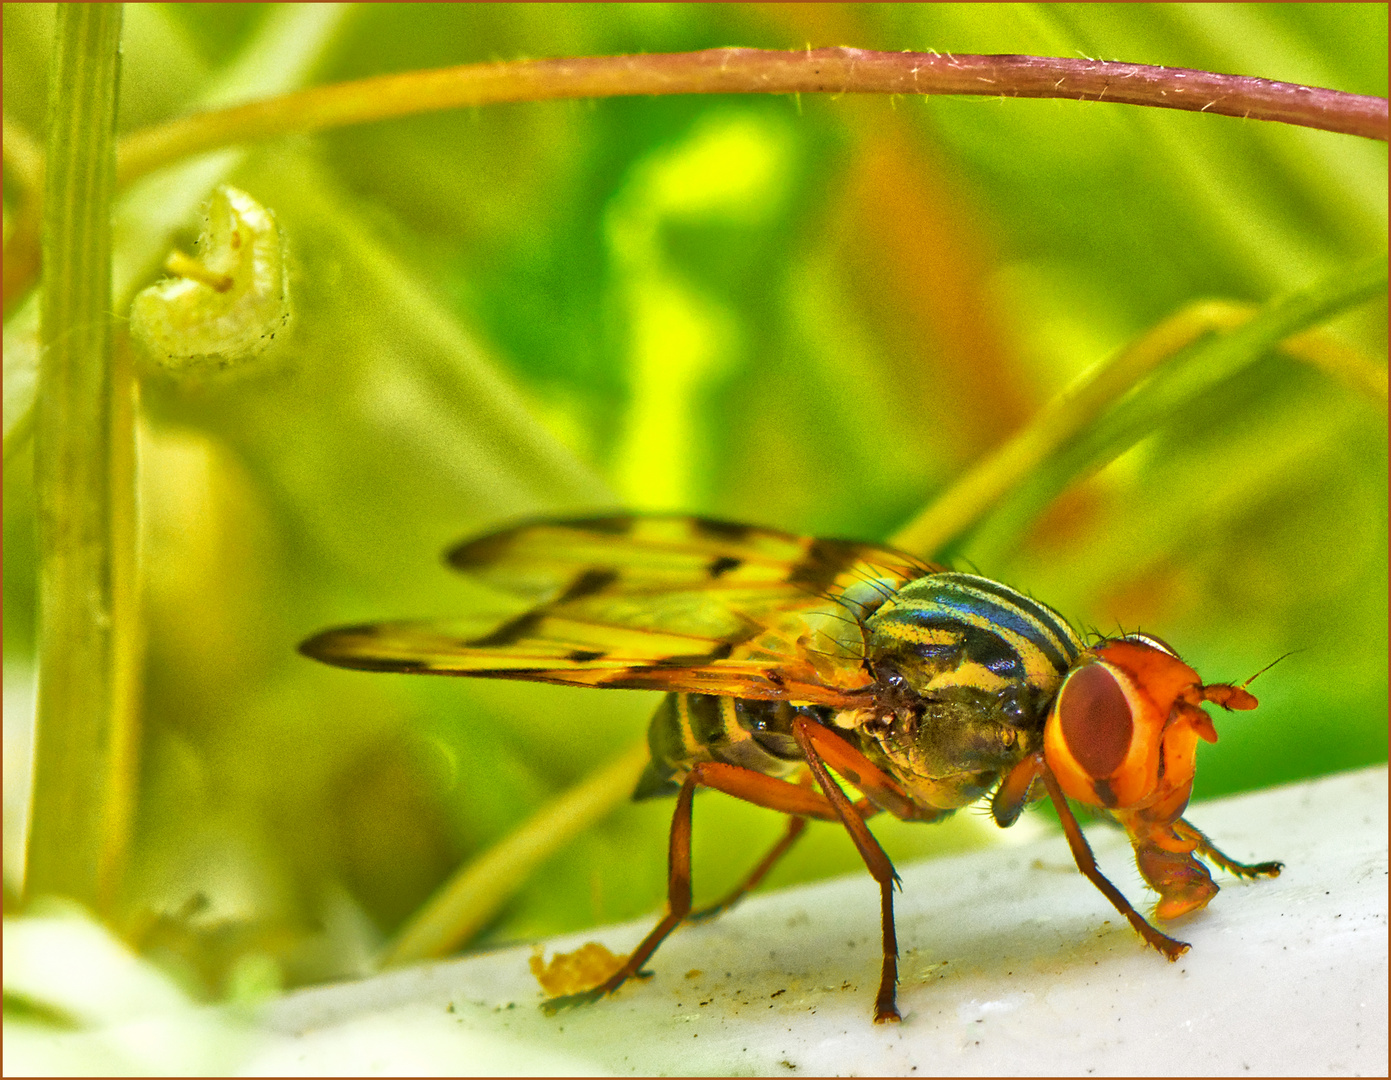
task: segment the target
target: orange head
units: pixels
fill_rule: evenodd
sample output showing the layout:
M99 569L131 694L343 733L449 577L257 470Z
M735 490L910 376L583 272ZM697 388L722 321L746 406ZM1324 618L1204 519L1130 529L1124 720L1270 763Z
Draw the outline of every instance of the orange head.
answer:
M1078 801L1114 810L1151 807L1161 803L1177 817L1182 812L1192 786L1197 738L1215 743L1217 734L1201 703L1207 700L1228 709L1254 709L1258 701L1243 687L1227 684L1204 685L1195 670L1181 660L1169 645L1150 635L1137 634L1102 641L1088 650L1068 672L1046 720L1044 756L1067 796Z

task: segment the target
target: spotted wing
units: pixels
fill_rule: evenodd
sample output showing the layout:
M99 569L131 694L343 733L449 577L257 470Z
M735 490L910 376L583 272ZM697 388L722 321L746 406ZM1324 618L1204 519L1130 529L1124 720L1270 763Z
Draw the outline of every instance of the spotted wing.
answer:
M531 604L524 612L482 632L468 621L395 622L328 630L300 646L307 655L335 665L366 670L451 674L605 687L697 692L843 706L870 681L862 667L860 621L905 582L937 570L904 553L868 544L801 537L775 530L697 517L617 515L582 519L530 521L463 543L446 555L451 566Z

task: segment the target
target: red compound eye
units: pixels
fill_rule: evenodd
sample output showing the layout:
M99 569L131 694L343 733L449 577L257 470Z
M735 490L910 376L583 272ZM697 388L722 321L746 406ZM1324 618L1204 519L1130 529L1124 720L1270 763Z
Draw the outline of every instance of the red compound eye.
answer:
M1111 776L1125 760L1132 742L1134 723L1130 704L1112 672L1104 664L1092 663L1078 669L1065 681L1056 707L1064 741L1073 758L1089 777L1099 779Z

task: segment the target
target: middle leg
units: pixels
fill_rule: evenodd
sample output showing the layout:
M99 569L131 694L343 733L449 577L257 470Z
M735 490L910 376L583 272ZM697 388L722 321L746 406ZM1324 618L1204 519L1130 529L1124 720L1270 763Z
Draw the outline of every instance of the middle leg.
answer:
M727 895L719 901L688 915L688 921L705 921L728 910L746 894L758 886L766 875L794 844L806 828L806 818L798 816L788 818L786 831L748 876Z
M719 762L701 762L692 767L678 794L669 839L668 911L615 973L598 986L586 991L552 998L542 1004L546 1012L553 1013L560 1009L595 1001L616 990L625 982L636 975L662 942L690 913L692 902L691 877L691 838L693 797L698 786L709 787L759 805L793 815L796 820L806 816L833 821L838 820L837 810L824 796L812 790L741 767Z
M733 907L742 897L756 888L771 870L790 849L806 828L806 817L795 816L789 818L783 835L741 883L720 901L692 913L686 918L689 922L702 921L719 915ZM857 810L865 817L873 816L879 810L863 798L855 804ZM813 781L813 773L805 772L798 783L807 788Z

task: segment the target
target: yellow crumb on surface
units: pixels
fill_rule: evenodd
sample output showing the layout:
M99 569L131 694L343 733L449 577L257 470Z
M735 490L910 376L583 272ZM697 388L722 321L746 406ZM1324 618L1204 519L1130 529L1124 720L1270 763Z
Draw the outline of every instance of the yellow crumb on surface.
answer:
M530 969L546 994L553 997L579 993L593 988L604 982L622 966L627 957L617 956L598 942L588 942L572 953L558 953L546 964L543 951L538 947L529 960Z

